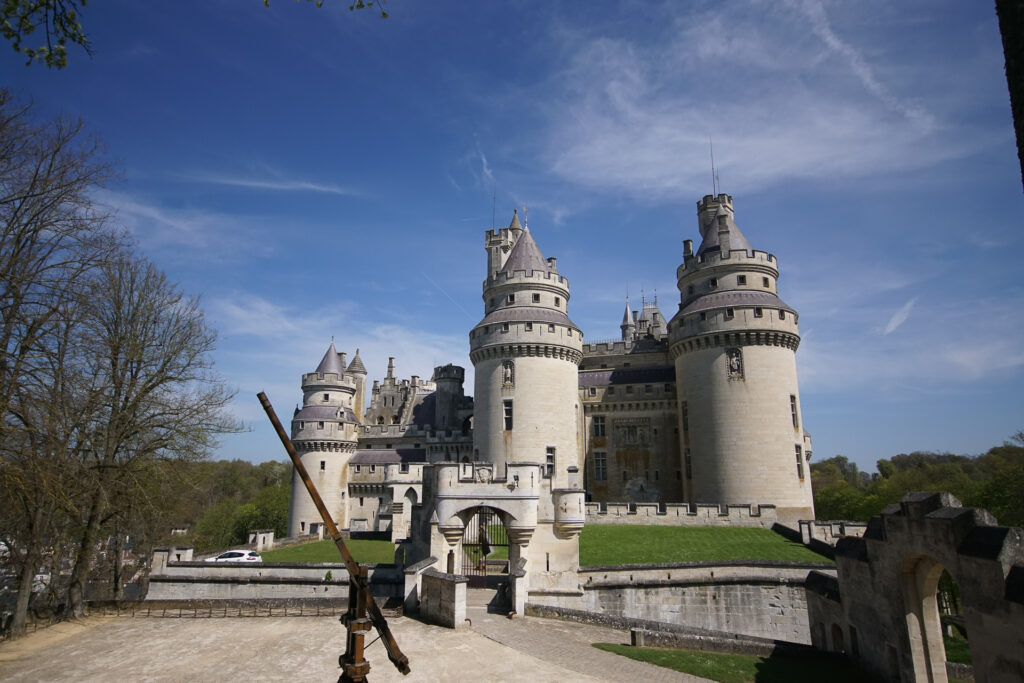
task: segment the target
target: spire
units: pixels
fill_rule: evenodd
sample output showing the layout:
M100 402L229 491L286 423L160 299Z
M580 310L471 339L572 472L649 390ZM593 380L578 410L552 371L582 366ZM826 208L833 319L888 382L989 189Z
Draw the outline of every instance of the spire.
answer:
M512 249L501 271L510 274L516 271L531 271L550 272L549 265L545 260L528 229L524 229L521 236Z
M367 373L365 366L360 356L360 350L357 348L353 359L347 369L347 373L358 373L366 375Z
M341 377L344 373L344 367L341 362L332 340L329 348L320 362L315 371L317 373L332 373Z
M627 296L625 307L622 323L623 326L633 326L629 302L628 298Z
M521 224L518 218L517 209L514 209L514 213L513 218L509 226L509 230L522 230Z
M729 250L744 250L749 252L753 249L746 237L739 229L733 218L732 203L731 197L725 194L720 194L717 198L708 195L699 204L698 214L702 240L701 244L697 251L697 257L711 251L721 251L723 246Z

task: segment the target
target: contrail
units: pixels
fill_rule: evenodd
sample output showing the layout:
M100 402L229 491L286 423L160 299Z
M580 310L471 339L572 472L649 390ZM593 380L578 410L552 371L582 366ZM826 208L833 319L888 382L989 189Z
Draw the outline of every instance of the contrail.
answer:
M445 296L461 311L472 321L475 317L470 314L452 297L425 273L421 271L421 275Z

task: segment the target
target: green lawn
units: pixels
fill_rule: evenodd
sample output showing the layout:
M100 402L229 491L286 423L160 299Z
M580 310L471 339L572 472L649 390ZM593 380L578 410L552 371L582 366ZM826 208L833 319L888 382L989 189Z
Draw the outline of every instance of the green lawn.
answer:
M267 562L341 563L343 561L333 541L325 540L262 552L263 560ZM394 546L389 540L349 539L346 544L358 563L394 563Z
M778 655L768 657L650 648L641 648L618 644L598 643L593 647L677 671L707 678L724 683L745 683L749 681L760 683L791 683L827 681L831 683L864 683L877 680L861 670L847 658L840 656L826 656L818 658L789 657Z
M947 661L963 664L971 664L972 662L968 642L958 637L944 636L944 642Z
M771 560L830 562L827 558L768 529L759 528L711 527L626 526L589 525L584 527L580 539L580 566L590 566L698 561Z

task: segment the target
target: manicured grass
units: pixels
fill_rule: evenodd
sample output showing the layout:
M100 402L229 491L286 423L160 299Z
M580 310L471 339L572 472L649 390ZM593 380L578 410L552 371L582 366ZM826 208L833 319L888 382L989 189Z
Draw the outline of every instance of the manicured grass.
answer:
M972 662L968 642L958 637L944 636L944 641L946 657L947 661L962 664L971 664Z
M590 566L698 561L767 560L830 562L827 558L768 529L758 528L719 527L620 526L590 525L584 527L580 539L580 566Z
M339 563L343 561L333 541L325 540L262 552L263 560L267 562L280 562ZM349 539L346 544L358 563L394 563L394 546L389 540Z
M877 680L861 670L847 658L840 656L827 656L819 658L790 657L775 655L769 657L636 647L625 645L598 643L594 647L610 652L681 672L699 676L726 683L745 683L749 681L760 683L791 683L828 681L828 683L864 683Z

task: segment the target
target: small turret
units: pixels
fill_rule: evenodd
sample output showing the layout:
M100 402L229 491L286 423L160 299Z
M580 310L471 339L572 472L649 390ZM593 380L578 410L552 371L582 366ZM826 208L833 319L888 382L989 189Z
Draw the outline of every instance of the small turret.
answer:
M622 322L620 326L623 341L631 341L634 339L635 325L631 314L628 297L627 296Z

